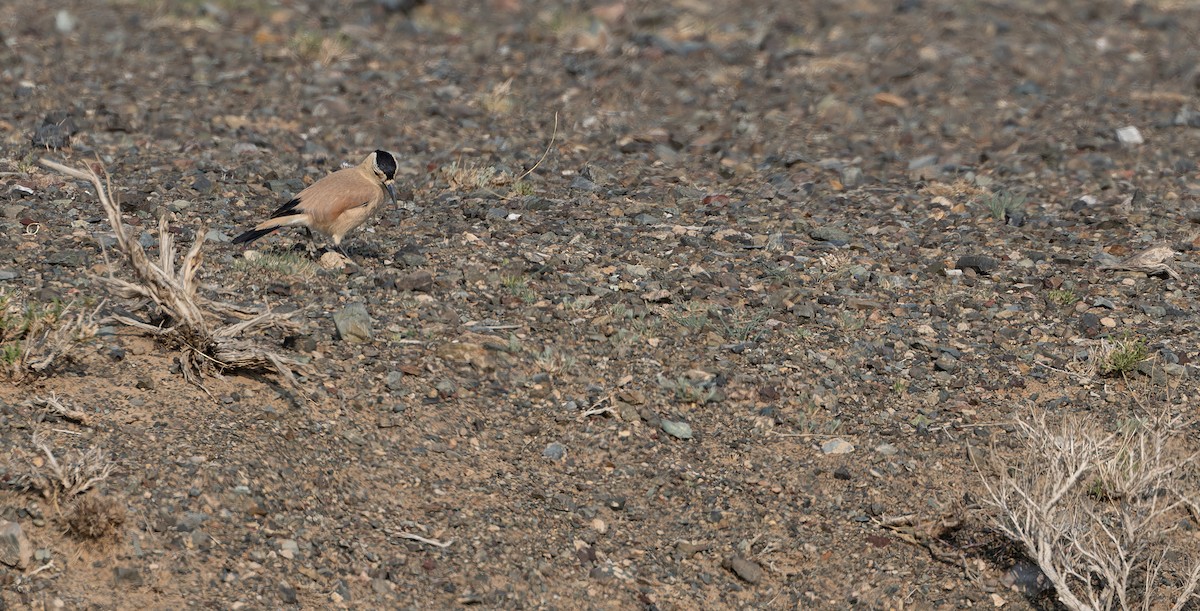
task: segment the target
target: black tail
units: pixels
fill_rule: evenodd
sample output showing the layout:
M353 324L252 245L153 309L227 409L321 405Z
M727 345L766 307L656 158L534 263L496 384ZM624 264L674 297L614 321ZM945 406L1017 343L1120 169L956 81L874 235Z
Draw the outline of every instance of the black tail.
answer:
M234 238L231 243L235 244L248 243L258 239L278 229L277 227L266 229L253 229L245 232ZM304 213L296 209L300 202L299 198L294 198L284 204L273 213L269 218L274 218L301 214Z
M245 232L234 238L231 243L236 244L249 243L275 231L278 227L266 229L253 229Z

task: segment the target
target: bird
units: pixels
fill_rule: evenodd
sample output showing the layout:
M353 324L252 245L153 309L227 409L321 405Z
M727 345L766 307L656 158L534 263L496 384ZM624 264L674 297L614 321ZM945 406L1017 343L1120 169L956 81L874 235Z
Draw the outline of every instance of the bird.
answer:
M313 183L272 213L271 217L231 240L235 244L250 243L283 227L294 226L304 227L311 240L313 230L329 237L338 251L348 257L341 244L346 234L364 224L389 195L394 205L396 201L394 182L397 165L395 157L387 151L377 150L367 156L359 165L338 170Z

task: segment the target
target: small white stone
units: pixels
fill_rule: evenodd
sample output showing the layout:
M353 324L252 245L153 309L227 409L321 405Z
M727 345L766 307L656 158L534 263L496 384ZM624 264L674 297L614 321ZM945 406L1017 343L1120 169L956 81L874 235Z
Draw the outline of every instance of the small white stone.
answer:
M1144 140L1138 129L1133 126L1127 126L1118 129L1116 133L1118 141L1122 144L1129 146L1142 144Z
M854 446L850 443L840 438L835 438L824 443L821 447L822 453L829 455L846 454L851 452L854 450Z

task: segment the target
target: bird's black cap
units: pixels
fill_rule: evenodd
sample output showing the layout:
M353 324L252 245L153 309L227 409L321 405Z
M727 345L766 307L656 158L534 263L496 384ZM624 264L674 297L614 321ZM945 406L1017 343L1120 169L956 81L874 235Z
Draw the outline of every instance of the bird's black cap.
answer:
M394 180L394 175L397 169L397 164L395 159L391 153L381 150L375 150L375 166L390 180Z

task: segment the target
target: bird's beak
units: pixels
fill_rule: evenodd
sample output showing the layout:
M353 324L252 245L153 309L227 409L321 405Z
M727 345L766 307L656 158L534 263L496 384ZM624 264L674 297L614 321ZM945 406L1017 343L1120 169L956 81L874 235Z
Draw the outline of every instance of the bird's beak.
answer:
M385 186L391 198L394 205L397 204L395 189L393 183L389 181L389 182L385 183Z

